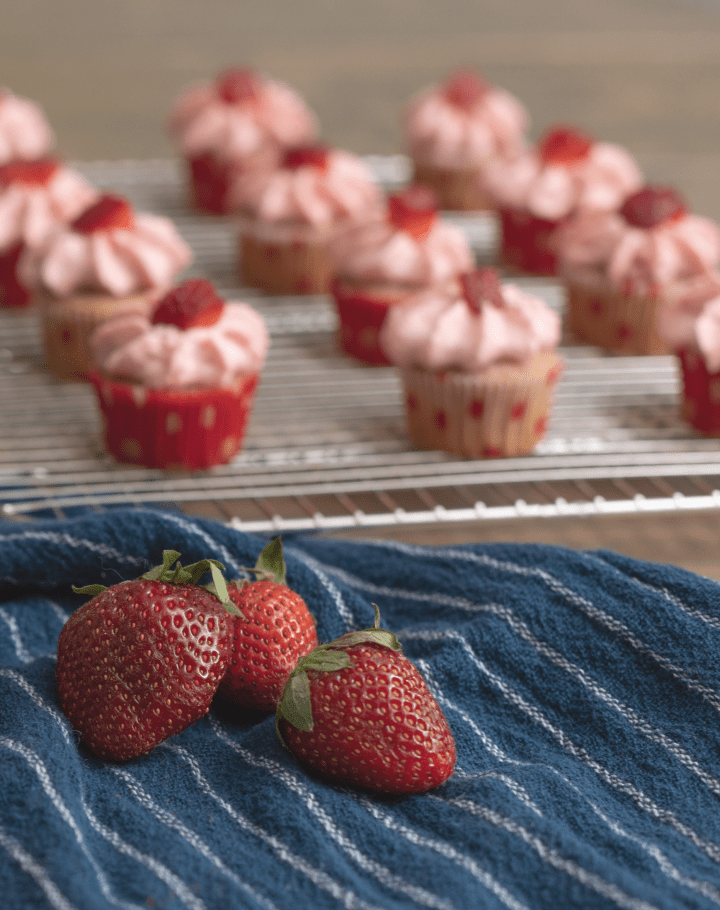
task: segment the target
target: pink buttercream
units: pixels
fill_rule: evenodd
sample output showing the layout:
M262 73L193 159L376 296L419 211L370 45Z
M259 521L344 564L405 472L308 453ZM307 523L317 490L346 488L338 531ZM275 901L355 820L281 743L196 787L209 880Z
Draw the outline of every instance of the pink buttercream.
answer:
M424 91L409 104L404 118L410 155L414 159L438 167L454 169L478 167L496 156L518 155L525 147L525 132L527 128L527 113L521 103L509 93L497 87L488 87L484 93L473 105L466 107L456 105L447 98L443 86L434 86Z
M92 336L91 343L95 363L102 373L111 378L139 384L148 388L179 389L228 387L243 377L257 373L262 369L269 344L268 334L263 318L246 303L227 303L219 320L211 326L183 330L173 325L151 323L152 307L147 312L121 315L101 325Z
M535 149L510 159L499 159L490 163L483 174L482 181L485 190L502 206L524 210L536 217L553 221L560 219L579 209L612 210L619 208L626 197L642 185L642 175L633 157L620 146L595 141L586 157L569 165L544 163Z
M57 230L72 220L91 204L98 192L78 174L61 165L45 184L16 182L8 186L0 186L0 253L19 243L35 249L42 247Z
M473 256L465 236L457 227L437 218L426 235L418 240L408 232L395 227L388 219L377 220L359 225L340 235L330 244L330 254L338 277L366 283L388 283L414 287L441 284L464 272L471 270L474 264Z
M672 298L663 302L657 312L657 328L659 336L675 351L688 349L700 351L710 372L720 371L720 273L711 272L682 283L677 289Z
M310 142L317 135L317 123L314 115L295 91L283 83L257 76L257 94L253 99L229 104L220 98L216 84L204 85L190 89L180 97L171 114L170 128L178 140L184 154L190 156L211 153L228 161L239 162L268 152L278 157L281 149Z
M482 304L479 313L474 313L459 292L424 291L391 308L381 331L380 344L391 361L399 367L416 366L431 370L456 369L469 373L477 372L504 361L523 362L538 352L555 348L560 340L560 319L543 301L524 292L514 285L501 285L503 304L500 308L490 303Z
M54 136L40 108L32 101L15 96L6 89L0 89L0 164L5 164L15 159L32 160L45 155L54 143Z
M119 228L88 233L81 233L65 228L52 237L41 251L23 251L19 265L19 272L23 280L31 287L41 284L56 296L66 296L72 293L86 291L105 292L120 298L149 288L168 286L191 261L192 255L190 248L181 238L170 220L164 217L143 213L135 213L131 229Z
M269 223L298 222L317 228L326 228L346 219L357 220L370 218L380 210L382 196L370 168L358 157L342 150L328 151L326 167L321 168L309 165L295 168L281 168L269 174L249 174L239 181L241 194L247 201L247 209L260 221Z

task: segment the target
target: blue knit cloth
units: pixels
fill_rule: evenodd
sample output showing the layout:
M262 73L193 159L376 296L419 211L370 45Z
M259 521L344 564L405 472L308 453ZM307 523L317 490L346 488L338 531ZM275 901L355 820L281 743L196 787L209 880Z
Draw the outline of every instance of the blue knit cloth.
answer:
M720 585L675 568L644 563L607 552L578 553L554 547L500 544L429 548L386 542L352 542L288 535L284 540L289 582L305 599L317 620L321 642L373 623L373 601L425 676L458 741L458 763L454 776L436 791L407 798L378 798L320 782L307 776L276 738L273 717L237 718L216 705L203 720L143 758L119 765L101 762L85 751L59 709L55 681L55 651L60 627L84 598L71 594L70 585L131 579L160 561L163 548L178 549L185 563L207 556L221 560L232 577L254 562L265 541L214 523L168 512L141 510L79 516L67 521L0 525L0 908L14 910L32 908L166 910L437 908L710 908L720 903Z

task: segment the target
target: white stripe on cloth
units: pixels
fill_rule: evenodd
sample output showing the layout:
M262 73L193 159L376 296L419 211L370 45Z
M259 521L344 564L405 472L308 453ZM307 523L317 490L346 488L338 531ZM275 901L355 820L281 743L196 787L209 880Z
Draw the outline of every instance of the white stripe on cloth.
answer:
M506 775L496 771L488 771L476 773L466 772L456 767L452 775L457 779L469 780L490 779L494 779L498 780L505 785L516 798L534 813L540 817L544 817L543 813L524 787L514 779Z
M287 547L285 552L296 558L310 569L318 578L322 584L330 594L334 601L342 618L345 622L346 628L350 631L354 629L355 621L352 613L343 600L341 593L328 577L324 570L325 567L314 558L304 552L293 547Z
M51 705L47 703L31 684L17 671L9 668L0 668L0 676L11 679L29 696L36 705L51 716L59 726L65 740L69 745L71 741L70 731L71 726L65 717Z
M6 535L0 535L0 543L9 542L37 540L66 545L75 549L85 549L105 557L134 565L142 566L147 564L147 558L128 555L104 544L81 538L76 538L66 533L62 533L46 531L27 531Z
M177 525L186 531L197 536L217 552L226 569L236 574L247 575L234 559L227 548L221 543L214 539L208 532L189 521L171 513L163 513L163 519L168 521Z
M63 895L44 869L35 859L15 838L0 827L0 844L28 875L30 875L45 895L51 906L57 910L76 910L75 906Z
M18 659L27 664L32 662L33 658L28 651L23 643L19 628L15 618L8 613L3 607L0 607L0 617L6 624L9 630L11 640L15 649Z

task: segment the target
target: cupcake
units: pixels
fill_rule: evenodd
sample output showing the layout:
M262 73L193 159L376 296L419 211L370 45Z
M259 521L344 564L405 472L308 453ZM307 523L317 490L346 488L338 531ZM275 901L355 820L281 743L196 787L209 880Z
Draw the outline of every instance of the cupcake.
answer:
M193 204L199 209L218 214L226 213L242 206L242 186L238 186L238 177L246 173L268 172L278 166L284 149L313 141L317 133L316 118L298 94L285 84L267 78L247 68L234 68L220 74L214 82L190 89L179 98L171 114L170 130L187 162Z
M412 161L415 182L431 188L436 194L440 208L454 210L481 210L495 207L478 178L492 161L499 158L516 157L525 149L525 134L527 127L527 114L522 104L506 91L489 85L470 69L459 69L443 83L424 90L407 107L404 118L404 128L408 153Z
M384 217L354 227L340 235L329 249L335 275L332 292L339 319L339 347L346 353L370 364L387 364L388 360L379 345L379 333L389 308L424 288L442 287L456 280L459 274L473 269L474 259L466 238L459 229L438 217L436 197L432 191L418 185L391 196Z
M6 164L15 160L33 160L46 156L54 143L54 136L42 111L34 102L14 95L6 89L0 88L0 164Z
M530 453L545 433L555 387L564 365L555 349L560 339L560 318L539 299L510 284L500 285L495 270L482 269L461 275L457 289L426 290L390 309L381 334L381 346L390 360L400 368L404 387L408 432L413 442L422 449L439 449L472 458L519 456Z
M154 305L146 304L141 311L122 313L99 326L91 340L95 368L91 374L103 419L104 442L108 452L119 461L159 468L193 470L225 463L235 455L241 446L268 345L268 334L262 318L248 304L223 301L206 279L191 279L174 288Z
M247 214L240 223L240 277L243 282L272 294L325 293L330 288L332 271L328 245L344 231L359 223L377 218L382 209L382 195L370 170L360 158L346 151L329 149L321 144L291 149L285 153L281 167L269 175L246 176Z
M639 168L630 154L618 145L595 141L583 132L559 126L549 131L536 147L512 159L498 160L489 165L483 176L483 185L498 205L501 223L501 258L507 267L520 272L547 275L557 275L558 262L554 244L554 232L566 218L579 211L589 210L612 211L618 209L630 194L641 187L642 180Z
M43 158L30 161L18 159L0 166L0 306L15 308L27 306L32 289L21 281L17 271L19 259L24 248L33 251L42 249L53 234L72 220L96 198L97 193L81 176L70 170L53 158Z
M172 284L178 274L191 261L191 252L169 219L144 213L136 213L125 199L111 195L103 195L62 230L53 235L42 250L24 250L18 267L21 280L35 288L34 299L39 303L47 366L62 378L85 378L91 366L90 335L99 324L120 311L141 309L150 300L157 300Z
M583 212L567 221L558 232L556 239L567 296L567 322L569 330L579 339L610 351L642 355L667 353L669 348L657 330L657 311L664 301L673 301L683 295L686 282L701 279L714 270L720 261L720 227L711 220L688 213L685 203L676 191L666 186L648 185L629 197L618 212Z

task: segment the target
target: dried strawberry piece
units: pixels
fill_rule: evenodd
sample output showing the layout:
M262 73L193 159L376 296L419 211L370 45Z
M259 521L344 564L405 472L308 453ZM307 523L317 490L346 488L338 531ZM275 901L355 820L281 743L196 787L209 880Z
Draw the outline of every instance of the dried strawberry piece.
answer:
M460 108L467 109L471 108L484 98L490 86L472 70L467 68L463 68L456 71L445 83L443 89L445 97L449 102Z
M71 224L71 228L78 233L86 234L117 229L131 229L134 221L132 209L129 203L121 197L109 194L102 196L81 213Z
M418 185L414 185L399 193L391 195L388 200L388 213L391 224L400 230L406 231L417 240L421 240L428 234L436 219L438 210L437 197L431 189Z
M44 158L32 161L16 160L0 166L0 185L9 186L17 183L38 186L46 185L55 174L61 165L55 158Z
M294 170L305 166L309 166L317 168L323 171L327 169L329 161L329 147L321 144L311 144L291 148L286 151L282 163L283 167Z
M219 75L215 83L217 92L220 98L228 104L237 104L257 100L259 93L259 82L257 74L251 68L237 67L225 71Z
M627 198L620 210L621 214L630 225L640 228L651 228L663 223L669 223L684 217L687 213L687 208L684 200L672 187L660 185L648 185Z
M482 268L459 275L463 296L473 314L480 314L483 304L488 303L498 308L502 308L504 304L500 282L496 270L492 268Z
M216 323L222 314L225 304L208 280L194 277L176 286L158 302L152 314L151 323L175 325L182 330L193 328L210 326Z
M568 127L558 127L548 131L538 145L538 153L540 158L545 164L570 165L585 159L588 155L594 143L592 138L584 132Z

